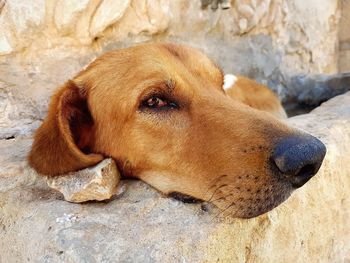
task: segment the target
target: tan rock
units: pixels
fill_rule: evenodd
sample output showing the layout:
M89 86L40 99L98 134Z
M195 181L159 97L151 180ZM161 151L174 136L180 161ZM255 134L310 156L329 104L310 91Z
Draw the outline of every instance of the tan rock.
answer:
M327 145L327 154L320 172L304 186L294 192L290 198L280 206L266 214L247 220L226 218L213 208L202 209L201 204L186 204L166 197L140 181L131 180L126 182L127 191L109 202L96 202L80 204L69 203L61 199L54 190L49 188L42 177L33 178L31 170L23 166L26 152L31 144L29 139L0 140L0 244L0 262L143 262L234 262L261 263L346 262L350 261L350 228L349 224L350 212L350 92L327 102L309 114L299 116L289 119L288 122L317 136Z
M106 159L95 166L62 176L56 177L51 177L47 178L47 182L50 187L62 193L66 201L78 203L95 200L100 201L110 199L117 191L117 187L120 180L120 175L115 163L112 159Z
M0 55L7 54L11 53L13 51L11 46L6 37L4 36L0 36Z
M340 10L341 6L334 0L311 1L295 0L234 0L230 9L213 11L209 8L202 10L200 1L179 0L175 1L165 0L154 0L150 1L142 0L120 0L116 1L108 0L54 0L46 2L42 0L33 2L22 0L14 0L4 3L0 15L0 55L15 52L37 52L43 49L65 46L78 47L90 45L98 39L102 47L110 43L123 41L133 36L132 43L153 38L160 39L179 38L205 46L207 39L224 39L229 43L234 44L237 40L236 36L244 35L251 37L261 34L271 37L273 45L279 52L282 57L281 66L283 73L296 74L308 72L313 73L334 73L337 68L337 50Z
M90 27L90 32L91 36L96 36L102 33L106 28L115 23L123 16L126 10L129 6L130 4L130 0L103 0L101 4L98 7L92 19Z
M74 33L74 27L76 24L80 16L85 10L88 6L89 0L72 0L68 1L64 0L57 0L57 2L55 8L54 18L55 20L55 24L59 31L60 31L64 34L65 33Z
M350 72L350 1L341 1L340 3L342 7L342 13L340 22L339 37L339 60L338 64L340 73L341 72Z

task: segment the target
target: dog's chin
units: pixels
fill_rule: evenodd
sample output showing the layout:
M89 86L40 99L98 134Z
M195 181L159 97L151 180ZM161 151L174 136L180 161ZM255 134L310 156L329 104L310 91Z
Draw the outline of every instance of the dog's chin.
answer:
M232 216L233 217L242 218L247 219L256 217L266 213L270 211L278 206L286 200L288 199L288 198L291 194L293 190L292 191L292 188L288 189L285 189L285 191L280 191L268 197L260 203L259 204L253 203L249 204L248 202L244 209L236 211Z
M275 201L271 203L271 202L265 204L261 207L256 209L253 209L245 211L240 211L232 216L235 217L247 219L259 216L265 214L278 206L286 200L287 200L291 193L287 194L289 195L284 195L279 198L279 200L273 200Z
M271 177L269 182L262 184L255 188L251 188L243 185L227 188L225 192L220 193L212 203L220 209L221 211L220 215L224 217L243 218L253 218L268 212L281 204L290 196L294 189L292 185L282 180L279 180L278 177Z
M286 200L291 194L294 188L283 186L276 186L276 191L268 195L263 199L258 199L262 201L257 203L255 198L251 198L242 202L239 208L231 207L231 204L225 204L224 207L226 206L226 209L221 205L215 204L218 208L222 210L221 215L230 217L248 219L256 217L266 213L270 211L278 206ZM199 203L204 201L188 195L177 192L171 192L168 196L184 203ZM232 208L231 212L227 211L227 207ZM255 200L253 202L247 200Z

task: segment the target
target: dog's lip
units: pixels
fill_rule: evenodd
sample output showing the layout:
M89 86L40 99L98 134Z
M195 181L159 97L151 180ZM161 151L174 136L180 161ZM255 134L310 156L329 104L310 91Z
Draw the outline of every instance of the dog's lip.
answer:
M265 200L265 205L263 209L261 209L249 211L248 212L241 215L237 215L237 217L249 219L250 218L258 217L259 216L265 214L269 212L275 208L279 206L285 201L289 198L294 190L293 188L288 188L290 189L287 189L283 192L281 192L276 196L273 197L274 201L272 202L268 199Z
M280 205L283 201L279 202L281 203L275 203L265 208L265 209L252 212L248 212L247 214L239 215L237 215L237 217L245 219L249 219L257 217L265 214L269 212Z
M180 201L184 203L199 203L204 201L189 195L178 192L171 192L167 195L172 198Z
M243 203L244 210L238 210L231 216L235 217L247 219L253 218L267 213L279 206L289 198L295 190L295 188L283 181L277 180L273 184L272 190L268 194L257 196L253 196ZM262 193L264 190L264 188L259 188ZM251 207L251 209L247 208ZM247 201L252 200L254 201ZM259 202L256 201L259 200Z

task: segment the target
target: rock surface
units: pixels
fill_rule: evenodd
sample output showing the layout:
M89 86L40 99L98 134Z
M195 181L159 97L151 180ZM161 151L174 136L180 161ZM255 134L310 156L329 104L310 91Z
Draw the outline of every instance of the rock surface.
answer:
M340 72L350 72L350 1L340 1L341 9L342 10L340 22L339 35L339 54L338 67Z
M341 7L333 0L312 1L292 0L239 0L231 1L231 8L223 10L220 8L213 12L212 8L202 9L200 0L151 0L120 0L116 1L106 0L58 0L29 2L25 0L2 1L0 13L0 55L18 55L22 61L28 61L30 57L36 57L44 51L66 48L84 52L88 55L96 50L106 50L116 46L151 40L162 40L184 42L203 49L221 65L226 73L242 74L269 84L283 98L288 97L293 87L288 85L289 77L301 74L336 73L338 66L338 36ZM350 37L350 32L341 35ZM58 55L52 54L53 59Z
M330 98L344 93L350 90L350 72L346 73L341 73L330 75L313 75L295 76L290 79L290 86L294 87L292 98L294 98L284 102L284 105L289 115L292 116L299 112L304 112L316 106Z
M75 172L63 176L55 177L48 177L47 180L48 186L62 193L66 201L78 203L89 201L101 201L110 199L117 192L120 174L113 159L105 159L97 165Z
M350 92L330 100L309 114L291 118L288 122L317 136L327 145L327 154L323 165L318 174L280 206L267 214L248 220L226 218L210 205L206 209L200 204L185 204L166 197L140 181L125 181L127 191L107 202L76 204L65 202L59 193L49 188L42 177L37 177L26 166L24 157L30 146L31 139L21 138L0 141L0 262L180 262L348 262L350 258L350 228L348 223L350 216L350 164L348 160L350 155Z

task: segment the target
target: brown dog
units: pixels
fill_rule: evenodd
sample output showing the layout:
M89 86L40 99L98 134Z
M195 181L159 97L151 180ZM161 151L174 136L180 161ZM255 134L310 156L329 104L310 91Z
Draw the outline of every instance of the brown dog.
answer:
M124 176L139 178L166 194L175 192L210 201L233 216L242 217L253 217L270 210L286 199L294 189L303 185L319 170L326 151L325 146L316 138L288 126L271 114L260 110L266 110L278 116L283 116L284 112L276 97L264 87L248 79L238 78L227 95L223 88L224 77L221 70L203 54L197 50L186 46L171 44L145 44L110 52L97 59L75 77L60 88L52 98L47 118L37 132L29 158L29 164L42 174L55 176L96 164L106 157L113 157ZM262 100L258 94L267 94Z

